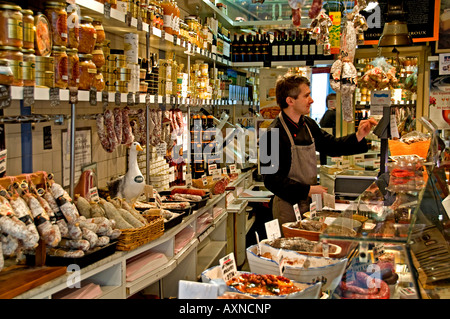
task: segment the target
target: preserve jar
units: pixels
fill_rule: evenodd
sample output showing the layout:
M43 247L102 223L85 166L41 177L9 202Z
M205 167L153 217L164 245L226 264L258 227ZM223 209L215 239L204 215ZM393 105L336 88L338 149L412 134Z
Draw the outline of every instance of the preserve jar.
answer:
M105 41L106 37L105 31L103 27L102 22L99 20L94 19L92 23L96 31L97 36L96 40L96 44L101 44Z
M54 58L52 57L35 56L36 63L35 68L36 72L42 72L49 71L54 72Z
M3 59L0 59L0 85L12 85L12 84L14 80L14 76L7 60Z
M80 52L79 57L79 84L78 88L81 90L89 90L92 84L97 73L97 69L95 65L92 60L92 55L90 54L81 54Z
M70 87L74 87L78 88L79 84L79 61L78 50L73 48L69 49L67 49L68 61L68 86Z
M36 52L32 49L22 49L23 58L23 62L22 66L23 66L22 72L23 84L25 86L35 86L35 68L36 58L34 52Z
M19 6L7 4L0 4L0 45L4 46L8 46L23 47L23 29L22 22L23 16L21 12L21 7Z
M68 12L68 48L73 48L77 49L79 44L79 34L80 30L79 23L79 19L80 19L76 10L71 11L73 12Z
M105 81L102 72L99 70L97 70L97 74L95 76L93 81L92 86L96 88L97 92L101 92L105 90L106 84L105 86Z
M14 78L12 85L17 86L23 86L22 71L23 58L23 54L20 48L16 47L8 46L0 46L0 59L4 59L7 60L13 74Z
M52 40L54 46L68 46L68 35L67 14L64 3L55 1L50 1L45 3L45 8L44 12L49 21L51 26ZM56 82L56 75L55 80Z
M34 20L33 11L28 9L26 9L21 11L23 16L22 22L23 21L22 27L23 25L23 44L22 48L27 49L34 49L34 39L35 35Z
M37 72L36 75L36 87L54 88L54 72L52 71L46 71L44 72Z
M92 59L97 68L101 69L100 68L106 64L104 53L101 46L96 46L92 53Z
M54 73L55 87L66 89L68 85L68 57L66 51L66 46L54 46L52 51L52 55L54 58Z
M79 53L91 54L94 48L96 42L97 34L95 29L92 23L93 19L87 16L80 17L80 30L78 50Z
M34 43L35 54L38 56L42 56L47 57L51 55L52 45L53 47L52 39L52 35L50 23L47 18L44 14L39 14L34 17L35 34Z

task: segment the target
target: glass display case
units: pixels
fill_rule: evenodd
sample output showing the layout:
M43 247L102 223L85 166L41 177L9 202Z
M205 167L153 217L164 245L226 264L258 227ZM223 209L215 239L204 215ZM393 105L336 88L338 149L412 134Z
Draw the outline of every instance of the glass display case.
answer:
M322 242L346 243L348 263L340 285L332 294L333 298L379 299L395 298L408 299L448 298L450 283L450 251L449 247L450 233L449 208L445 208L449 194L448 180L449 166L444 160L446 151L439 148L440 142L437 131L430 131L431 140L428 155L426 160L415 155L393 156L388 164L388 172L382 174L354 201L330 223L320 236ZM332 218L331 213L317 213L316 218Z

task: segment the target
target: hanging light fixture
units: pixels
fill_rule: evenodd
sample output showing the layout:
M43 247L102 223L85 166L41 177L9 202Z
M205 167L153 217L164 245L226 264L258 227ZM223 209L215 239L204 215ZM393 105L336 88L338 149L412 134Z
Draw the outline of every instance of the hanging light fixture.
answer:
M407 24L405 21L406 12L403 9L403 0L390 0L388 3L387 15L386 19L387 21L384 26L383 32L379 40L378 47L403 46L407 46L412 45L413 42L411 37L408 32Z

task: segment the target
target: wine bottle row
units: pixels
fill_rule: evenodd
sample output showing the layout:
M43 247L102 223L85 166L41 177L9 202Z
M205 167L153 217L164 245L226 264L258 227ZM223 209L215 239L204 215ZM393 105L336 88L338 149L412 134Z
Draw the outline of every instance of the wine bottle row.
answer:
M234 34L234 38L231 45L232 49L232 62L258 62L281 61L305 61L330 59L328 55L324 55L323 45L316 42L307 31L287 31L285 32L275 32L272 41L269 33L257 34Z

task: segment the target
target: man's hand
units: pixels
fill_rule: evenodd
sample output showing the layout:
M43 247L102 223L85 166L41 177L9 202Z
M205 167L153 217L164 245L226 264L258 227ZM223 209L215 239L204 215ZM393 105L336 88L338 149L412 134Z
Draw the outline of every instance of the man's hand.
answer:
M327 193L327 188L320 185L312 185L314 186L310 186L310 190L308 194L308 197L311 197L312 194L320 194Z
M359 143L364 137L365 137L369 134L373 126L376 126L378 123L375 119L371 118L369 119L360 121L359 128L358 126L358 131L356 132L356 136Z

